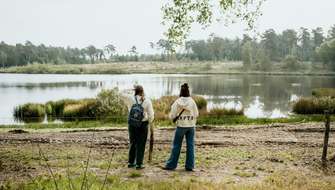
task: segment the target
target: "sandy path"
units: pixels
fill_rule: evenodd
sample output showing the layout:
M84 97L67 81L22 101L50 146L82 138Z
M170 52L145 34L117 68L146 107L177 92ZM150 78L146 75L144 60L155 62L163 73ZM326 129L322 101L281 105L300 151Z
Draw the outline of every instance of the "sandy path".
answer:
M227 128L213 127L207 128L201 127L197 128L196 137L196 142L197 146L207 145L222 146L249 146L257 144L292 144L311 147L312 146L322 146L323 140L324 123L307 123L305 124L281 124L270 126L263 125L238 128ZM88 143L92 141L95 146L101 145L119 147L124 147L128 145L128 136L127 129L101 129L97 128L97 130L80 130L52 132L24 133L18 134L6 132L0 133L0 143L16 143L20 142L24 143L28 142L49 143ZM170 144L173 138L174 129L155 129L155 144ZM330 139L330 146L335 146L335 138L331 134Z

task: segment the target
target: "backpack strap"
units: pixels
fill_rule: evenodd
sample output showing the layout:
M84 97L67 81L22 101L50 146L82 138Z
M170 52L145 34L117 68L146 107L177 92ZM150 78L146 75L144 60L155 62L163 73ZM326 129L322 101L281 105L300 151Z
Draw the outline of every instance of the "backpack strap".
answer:
M144 97L143 100L140 104L142 107L143 102L144 104L145 99Z
M185 110L184 108L173 120L173 123L175 123L180 117Z
M135 95L134 97L137 105L138 104L142 106L143 103L145 99L143 99L143 101L139 104L137 99Z

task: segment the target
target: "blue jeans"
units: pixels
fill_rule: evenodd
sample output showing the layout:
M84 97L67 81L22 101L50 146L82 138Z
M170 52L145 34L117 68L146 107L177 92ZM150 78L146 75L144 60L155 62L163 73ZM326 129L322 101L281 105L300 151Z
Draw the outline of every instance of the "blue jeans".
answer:
M166 168L173 169L175 169L177 166L180 154L182 144L183 140L183 137L186 136L186 146L187 144L186 157L185 168L188 169L193 169L195 160L194 153L194 142L195 128L193 127L177 127L174 138L173 143L172 151L169 159L166 164Z

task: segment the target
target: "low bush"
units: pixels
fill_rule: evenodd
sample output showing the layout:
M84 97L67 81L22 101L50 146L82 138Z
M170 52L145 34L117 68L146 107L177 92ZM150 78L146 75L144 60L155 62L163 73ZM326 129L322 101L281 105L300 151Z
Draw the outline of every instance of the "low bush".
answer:
M314 98L301 98L295 102L294 101L293 108L293 112L297 114L323 114L325 110L330 110L330 113L333 114L335 113L335 99L332 99L328 97L324 97L318 98L312 97Z
M214 108L212 109L208 112L209 117L210 116L214 116L216 117L225 116L237 116L244 115L244 111L242 107L242 109L228 108Z
M96 99L97 101L97 108L96 113L97 117L102 118L117 118L121 117L121 118L126 116L128 112L128 109L126 104L123 100L117 89L113 89L109 90L103 90L98 94Z
M14 108L14 119L19 121L30 122L42 122L45 116L45 108L44 104L30 103L26 103L28 104L21 105Z
M313 89L312 91L312 95L316 97L328 97L335 98L335 88L320 88L316 89Z
M174 101L178 99L178 96L162 96L161 98L154 100L153 101L153 107L155 111L155 118L159 120L166 119L167 119L171 108L171 106L174 102ZM206 111L207 105L207 101L204 97L200 96L192 96L192 97L197 105L199 111Z

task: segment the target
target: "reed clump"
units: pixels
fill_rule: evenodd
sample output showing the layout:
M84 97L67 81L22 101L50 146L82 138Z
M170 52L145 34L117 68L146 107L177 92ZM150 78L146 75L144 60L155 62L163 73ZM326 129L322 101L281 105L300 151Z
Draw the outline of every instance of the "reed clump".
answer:
M208 113L209 116L213 116L217 117L224 116L243 116L244 114L244 110L243 108L239 109L233 108L220 108L216 107L216 108L211 109Z
M335 98L325 97L318 98L312 97L310 98L301 98L295 102L294 101L293 108L293 112L297 114L324 114L325 109L326 110L329 110L331 114L334 114L335 112Z
M27 104L16 106L13 111L14 119L18 121L31 122L42 122L45 116L45 106L44 104L34 103L27 103Z

